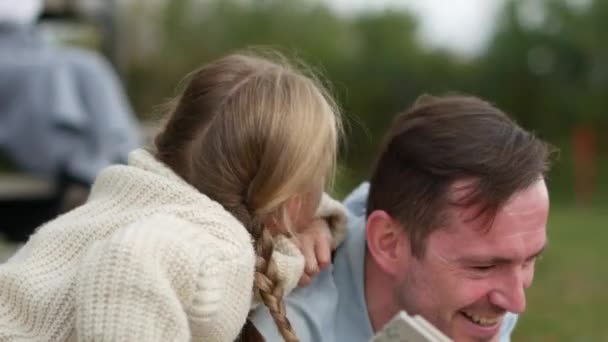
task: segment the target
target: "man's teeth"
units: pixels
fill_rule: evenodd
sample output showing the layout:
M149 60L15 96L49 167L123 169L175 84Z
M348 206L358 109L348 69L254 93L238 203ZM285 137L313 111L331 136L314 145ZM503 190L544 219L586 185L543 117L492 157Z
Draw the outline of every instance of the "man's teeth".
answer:
M467 317L476 323L483 326L490 326L494 325L499 322L502 316L492 317L486 317L467 312L463 312Z

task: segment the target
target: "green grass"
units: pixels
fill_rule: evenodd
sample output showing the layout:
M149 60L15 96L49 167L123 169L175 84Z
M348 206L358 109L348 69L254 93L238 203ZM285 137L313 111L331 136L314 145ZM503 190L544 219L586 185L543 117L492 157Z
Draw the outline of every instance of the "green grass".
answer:
M608 307L608 268L606 264L608 257L608 207L589 209L557 206L553 208L549 223L549 246L544 256L537 264L534 283L527 293L528 304L526 313L521 317L513 337L513 341L608 341L608 328L603 310Z

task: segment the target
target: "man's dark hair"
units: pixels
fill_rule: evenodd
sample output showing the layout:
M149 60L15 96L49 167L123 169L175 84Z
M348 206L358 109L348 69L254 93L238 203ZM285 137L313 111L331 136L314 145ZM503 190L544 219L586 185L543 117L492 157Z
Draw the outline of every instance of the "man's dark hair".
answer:
M497 212L514 193L525 189L547 174L554 149L531 133L521 128L505 114L490 103L474 97L462 96L435 97L424 95L407 111L397 116L387 134L371 178L367 210L368 214L375 210L384 210L401 224L408 231L414 255L421 257L424 253L425 241L429 234L445 223L447 205L479 205L478 217L482 215L491 221ZM450 198L450 187L456 180L471 180L467 195L456 203Z

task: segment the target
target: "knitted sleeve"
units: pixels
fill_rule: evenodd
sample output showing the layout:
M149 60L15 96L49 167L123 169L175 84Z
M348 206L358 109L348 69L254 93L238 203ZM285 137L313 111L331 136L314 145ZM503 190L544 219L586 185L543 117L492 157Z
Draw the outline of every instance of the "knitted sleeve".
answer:
M330 197L328 194L324 193L319 206L316 212L316 216L327 220L330 226L336 245L338 245L345 239L347 232L347 221L346 210L342 203Z
M280 280L285 296L291 292L297 285L304 271L304 258L300 250L292 241L279 234L274 240L274 250L272 258L276 263ZM347 230L347 225L346 210L342 204L324 193L319 206L316 212L315 216L326 219L329 224L336 245L340 244L346 236ZM252 308L254 308L262 302L257 295L252 303Z
M250 306L254 264L253 248L239 248L234 252L234 246L205 233L203 228L179 219L166 216L156 216L126 227L105 240L94 245L87 254L79 268L76 289L76 329L78 340L89 341L225 341L234 340L244 323Z

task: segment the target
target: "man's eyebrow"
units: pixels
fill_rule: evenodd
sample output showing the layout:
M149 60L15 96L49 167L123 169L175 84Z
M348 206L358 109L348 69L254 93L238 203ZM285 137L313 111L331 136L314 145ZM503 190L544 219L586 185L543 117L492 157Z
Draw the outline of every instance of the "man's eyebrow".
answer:
M543 254L546 249L548 245L548 240L540 249L540 250L535 253L527 258L526 260L533 260L537 258Z
M459 262L465 264L482 264L495 265L508 264L513 262L513 259L496 256L491 256L487 257L481 256L468 256L457 259ZM524 260L528 261L533 260L539 257L545 250L548 244L548 242L536 252L529 256Z

